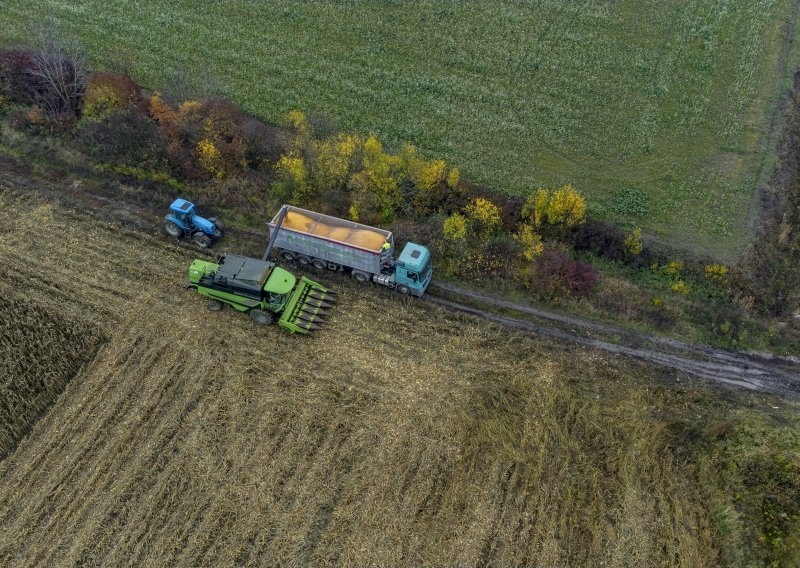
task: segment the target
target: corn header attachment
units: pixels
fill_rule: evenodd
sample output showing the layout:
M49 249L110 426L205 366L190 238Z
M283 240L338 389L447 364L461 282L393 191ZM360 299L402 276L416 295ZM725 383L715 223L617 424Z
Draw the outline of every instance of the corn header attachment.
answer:
M303 276L297 284L295 290L283 311L283 315L277 324L291 332L307 334L313 331L319 330L321 325L325 323L325 317L329 315L329 310L335 301L332 291L313 281Z

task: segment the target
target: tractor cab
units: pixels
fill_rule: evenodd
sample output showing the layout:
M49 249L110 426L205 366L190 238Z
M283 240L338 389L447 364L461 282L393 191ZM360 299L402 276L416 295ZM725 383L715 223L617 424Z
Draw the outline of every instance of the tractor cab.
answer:
M194 216L196 209L194 204L188 201L178 198L170 206L170 210L177 219L187 224L191 222L191 218Z
M401 254L396 263L395 281L397 286L406 286L414 296L421 296L427 288L431 280L432 271L430 262L431 256L427 248L421 245L415 243L409 242L405 246Z

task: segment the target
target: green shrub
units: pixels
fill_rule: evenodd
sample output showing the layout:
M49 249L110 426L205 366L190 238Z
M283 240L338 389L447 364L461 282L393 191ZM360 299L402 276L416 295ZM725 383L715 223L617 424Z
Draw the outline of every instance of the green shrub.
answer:
M619 214L637 218L643 218L647 213L647 196L642 190L635 188L624 188L617 191L614 196L613 208Z

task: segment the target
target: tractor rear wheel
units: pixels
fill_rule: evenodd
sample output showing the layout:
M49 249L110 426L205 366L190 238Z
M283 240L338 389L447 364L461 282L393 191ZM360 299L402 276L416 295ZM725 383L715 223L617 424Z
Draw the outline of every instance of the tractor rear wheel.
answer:
M196 244L202 248L207 248L211 246L211 240L209 236L203 233L197 232L193 237Z
M171 236L177 238L181 237L183 234L183 230L175 223L171 221L165 221L165 231Z
M273 323L275 319L274 313L267 311L259 309L252 309L249 313L250 317L256 324L261 325L269 325Z
M221 301L217 300L213 300L208 303L208 309L211 311L219 311L223 309L224 305Z

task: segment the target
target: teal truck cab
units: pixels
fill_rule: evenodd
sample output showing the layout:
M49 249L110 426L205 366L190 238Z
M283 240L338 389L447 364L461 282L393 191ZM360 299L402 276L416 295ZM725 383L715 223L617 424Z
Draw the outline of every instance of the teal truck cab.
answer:
M409 242L404 248L399 258L397 259L395 269L395 285L398 289L402 286L408 287L409 293L415 296L419 296L423 295L431 281L432 272L430 260L431 256L427 248L421 245Z

